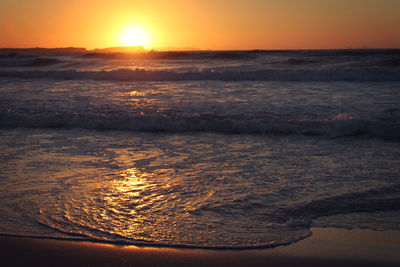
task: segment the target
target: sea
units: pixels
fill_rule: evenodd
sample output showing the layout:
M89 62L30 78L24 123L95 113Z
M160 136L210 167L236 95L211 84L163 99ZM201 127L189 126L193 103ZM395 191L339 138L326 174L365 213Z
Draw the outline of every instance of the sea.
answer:
M1 53L0 61L0 234L5 235L153 246L234 249L272 247L294 243L310 236L312 227L360 228L379 231L400 230L400 50L389 49L373 50L356 50L214 51L148 52L136 54L50 51Z

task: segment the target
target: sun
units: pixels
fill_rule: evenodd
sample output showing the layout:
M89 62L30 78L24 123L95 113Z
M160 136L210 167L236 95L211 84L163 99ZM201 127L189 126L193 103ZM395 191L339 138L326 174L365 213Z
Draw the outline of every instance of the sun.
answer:
M120 37L120 44L123 46L141 46L145 47L148 45L149 41L149 35L147 31L140 27L134 26L136 27L131 27L127 28L121 32Z

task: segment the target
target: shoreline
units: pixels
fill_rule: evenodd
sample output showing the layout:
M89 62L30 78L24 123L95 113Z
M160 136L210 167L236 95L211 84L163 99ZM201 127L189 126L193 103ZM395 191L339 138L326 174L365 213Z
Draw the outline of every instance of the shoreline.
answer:
M273 248L260 248L237 250L154 247L145 247L109 244L84 241L47 239L23 237L0 236L0 248L3 266L143 266L276 266L400 266L400 231L377 231L357 229L349 230L334 228L323 228L313 227L311 236L300 241L286 246L280 246Z

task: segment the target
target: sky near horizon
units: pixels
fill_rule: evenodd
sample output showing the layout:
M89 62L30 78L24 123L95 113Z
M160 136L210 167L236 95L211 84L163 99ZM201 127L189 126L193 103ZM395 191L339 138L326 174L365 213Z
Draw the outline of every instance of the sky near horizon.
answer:
M226 49L319 49L342 48L400 48L400 0L184 0L148 0L144 1L127 0L0 0L0 47L85 47L90 49L125 45L121 40L122 33L133 27L138 27L147 34L145 48L174 47L186 47L221 50Z

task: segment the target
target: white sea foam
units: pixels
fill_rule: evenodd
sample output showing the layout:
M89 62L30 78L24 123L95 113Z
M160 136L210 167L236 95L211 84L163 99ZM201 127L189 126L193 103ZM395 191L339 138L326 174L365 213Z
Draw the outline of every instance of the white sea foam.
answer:
M50 79L73 80L96 80L103 81L107 80L114 81L183 81L210 80L233 81L342 81L365 82L383 82L400 81L400 70L394 69L386 69L370 68L359 70L343 70L339 69L333 70L294 70L290 69L247 71L224 71L218 72L213 69L206 70L202 70L198 72L185 72L169 70L159 70L159 71L140 69L133 70L129 69L122 69L106 71L82 71L70 70L26 71L0 71L0 77L8 77L28 79Z
M356 50L352 51L295 51L171 52L130 55L122 54L48 54L32 55L12 54L0 55L0 200L0 234L88 240L126 244L219 248L271 247L295 242L310 235L310 226L359 227L382 230L399 229L400 191L399 179L400 99L399 50Z
M395 122L373 121L350 118L338 118L338 116L343 117L343 114L338 114L332 118L328 118L321 120L300 120L279 121L274 119L237 117L224 117L194 114L191 116L186 116L180 117L175 114L155 114L151 115L131 114L125 112L115 113L107 115L103 114L89 114L69 113L53 114L49 113L39 114L0 113L0 127L13 128L19 127L42 128L56 128L72 129L76 128L105 131L108 130L154 132L168 132L172 133L195 132L211 132L229 134L269 134L300 135L323 136L332 138L348 136L358 136L362 135L369 136L378 137L386 139L400 139L400 132L399 117Z
M0 77L28 78L41 79L64 79L81 80L79 79L122 81L173 81L196 80L249 81L346 81L365 82L400 81L400 50L372 50L336 51L230 51L192 52L153 52L141 54L106 54L94 53L70 56L55 53L34 55L20 54L0 54Z

